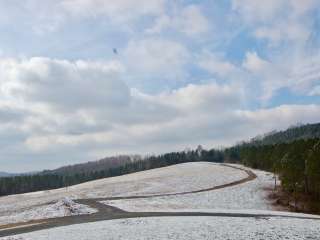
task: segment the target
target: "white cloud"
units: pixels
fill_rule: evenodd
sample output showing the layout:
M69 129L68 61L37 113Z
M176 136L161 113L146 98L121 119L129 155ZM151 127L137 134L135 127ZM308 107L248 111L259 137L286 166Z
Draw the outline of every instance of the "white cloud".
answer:
M247 52L246 55L245 59L243 63L243 67L250 71L255 72L259 72L264 71L267 67L268 69L269 64L267 61L259 57L257 53L255 52Z
M0 1L0 25L14 25L21 31L32 30L34 33L42 35L42 34L55 31L64 21L65 17L66 17L59 5L61 0L54 1L42 0L44 1L32 0L26 1ZM16 21L20 23L16 25Z
M285 88L294 93L301 95L310 95L315 94L316 90L314 90L315 87L320 80L320 69L318 65L319 59L320 59L318 54L311 55L307 55L303 52L293 52L295 51L282 54L276 56L272 56L272 59L267 61L258 56L257 52L247 52L244 60L242 66L250 72L252 73L251 80L253 82L255 81L262 89L261 98L264 102L268 102L278 90Z
M130 20L135 19L139 17L147 15L152 16L161 14L164 10L166 0L134 0L136 1L128 0L109 1L101 0L61 0L61 4L65 10L77 17L81 16L88 17L92 17L105 16L109 17L113 21L119 21L121 22Z
M250 32L262 46L255 46L258 51L247 51L242 67L252 73L249 77L250 81L254 84L255 90L260 92L260 98L264 104L271 100L277 91L281 89L286 89L296 94L309 94L319 78L319 70L316 66L315 62L319 61L318 52L318 47L311 42L311 35L315 33L315 19L313 14L320 9L319 1L311 0L304 1L294 0L273 0L269 1L241 0L232 0L233 17L238 21L241 20L242 26ZM262 59L257 52L261 52L266 56L266 59Z
M303 15L319 6L319 2L316 0L303 0L305 1L297 0L292 0L290 1L289 1L291 5L291 10L292 8L293 12L296 16L300 16Z
M238 12L246 21L250 22L257 21L261 22L268 21L273 18L279 13L280 13L282 9L285 5L285 0L271 0L260 2L262 1L248 0L233 0L232 3L232 8L233 10Z
M290 76L290 81L289 83L292 90L301 94L306 94L311 91L314 87L316 85L320 82L320 69L319 65L320 55L309 56L305 56L301 55L294 59L291 64L292 68Z
M287 21L288 22L278 22L271 26L265 26L257 28L257 29L254 34L257 38L264 39L266 39L270 41L272 46L275 46L283 41L292 41L303 42L307 41L310 35L310 30L300 23Z
M320 69L319 65L320 55L316 54L312 55L307 54L303 53L290 54L284 57L279 59L278 61L283 61L282 63L278 62L273 63L273 66L279 65L282 70L287 73L287 79L282 79L281 83L286 87L299 94L308 94L320 80ZM286 61L282 60L286 58Z
M167 15L161 15L163 16L159 16L155 21L154 25L150 28L146 29L146 33L151 34L160 33L165 29L170 27L172 23L172 19Z
M208 20L203 14L200 7L195 5L189 5L184 7L178 11L174 11L172 16L167 15L163 15L157 18L153 27L145 31L150 34L156 33L160 33L165 30L169 29L173 29L177 31L185 34L189 36L195 36L209 32L210 25Z
M250 127L253 129L250 131L255 132L256 135L258 131L260 134L268 132L275 129L285 129L292 125L299 123L314 122L319 121L320 113L320 105L282 105L274 108L266 109L261 109L254 111L247 111L249 110L241 111L237 111L237 114L242 121L243 125L244 123L246 127Z
M237 12L247 21L252 23L257 22L264 23L268 23L271 21L277 20L279 16L286 17L284 14L292 14L292 17L299 17L305 14L316 7L319 3L315 0L303 0L305 1L297 0L271 0L260 2L262 1L248 0L232 0L232 9Z
M191 84L182 88L154 95L145 94L137 90L132 90L130 94L129 103L124 105L119 105L110 99L106 102L107 110L101 105L96 105L94 111L87 110L87 105L75 105L76 109L69 113L42 108L36 110L26 109L32 112L31 116L27 114L25 119L19 121L20 129L25 135L25 146L31 151L38 154L46 152L59 152L63 149L101 151L105 148L110 148L109 152L139 152L144 153L154 151L158 152L181 149L192 144L203 143L208 146L232 143L246 137L253 136L263 130L268 130L279 127L284 127L291 123L314 121L318 116L319 107L315 105L305 106L283 106L272 109L267 109L255 111L242 110L243 94L236 88L231 85L221 85L215 84L197 85ZM26 98L34 104L43 99ZM48 74L47 70L41 70L45 80ZM65 104L58 101L53 103L44 100L48 104ZM274 120L277 116L281 117L281 124ZM82 91L77 91L72 94L82 96ZM45 69L36 64L37 69ZM36 88L33 91L43 91ZM103 121L109 123L104 125ZM93 78L93 82L98 80ZM23 99L27 95L22 95Z
M185 75L183 67L189 62L190 56L188 50L184 46L179 43L174 41L157 38L146 38L148 39L137 40L133 40L129 42L127 47L124 52L125 57L129 70L136 74L140 77L147 77L149 82L154 78L167 78L176 79L180 78Z
M172 105L176 107L182 111L193 114L197 112L207 111L216 112L220 111L226 104L231 108L241 105L242 99L241 92L231 86L227 85L220 85L212 83L211 84L199 85L190 84L185 87L173 91L169 93L163 93L158 96L159 100L164 103Z
M238 67L224 59L223 58L210 53L205 52L198 57L198 65L203 69L209 72L210 73L215 74L221 77L227 77L235 73L238 73L239 71Z
M0 85L0 91L3 99L20 100L41 103L46 103L50 105L63 108L69 110L84 107L93 108L100 105L104 105L107 107L112 107L127 104L128 100L129 90L127 86L119 79L119 75L124 71L120 63L116 62L91 62L81 61L71 62L63 60L57 60L45 58L32 58L23 60L5 59L0 61L0 75L3 80Z
M22 111L18 111L17 109L13 109L9 107L5 106L1 106L0 109L0 123L2 126L7 125L11 125L22 120L24 116L25 113Z
M245 22L248 25L254 29L254 35L259 39L266 39L270 41L272 46L281 43L282 41L305 42L309 37L311 30L312 22L310 22L310 11L314 10L320 6L319 2L314 0L308 0L304 1L296 0L271 0L262 2L253 0L233 0L232 4L233 8Z
M167 92L156 95L150 95L144 94L136 90L132 93L131 102L129 106L118 107L117 111L113 111L113 116L107 114L100 108L100 114L92 115L94 118L94 124L105 120L113 126L110 128L103 128L98 131L94 132L87 131L83 126L79 130L83 134L71 134L57 131L55 132L43 132L39 134L32 134L26 141L26 145L31 150L36 152L51 151L67 146L81 148L81 146L90 144L97 144L97 146L115 146L115 148L120 148L124 145L128 145L129 149L138 147L140 144L146 146L147 143L156 145L158 142L160 145L158 151L160 150L162 145L169 139L169 133L173 142L177 140L185 142L190 138L183 140L182 136L186 137L180 126L190 127L194 132L197 128L201 128L196 121L202 118L203 123L214 116L216 112L230 111L223 109L224 104L228 104L232 108L241 104L241 94L229 86L220 86L216 84L208 85L190 85L175 91ZM67 119L63 124L66 124L65 129L72 129ZM124 112L126 121L120 116ZM66 119L65 117L59 116L59 119ZM203 134L200 131L198 138ZM155 142L150 143L151 139ZM79 119L79 115L75 119ZM178 137L174 137L175 133ZM138 116L141 118L134 118Z
M95 0L41 0L29 0L27 1L0 1L0 25L3 24L12 25L16 21L18 21L20 26L28 29L32 29L34 33L41 35L45 35L51 32L55 32L65 25L75 20L92 19L101 18L107 18L107 22L112 23L124 28L125 27L118 24L129 25L142 18L148 16L152 17L161 15L165 10L166 0L119 0L115 1Z
M206 18L202 13L200 9L196 6L191 5L187 7L182 11L180 20L178 20L178 28L182 28L180 30L188 35L194 35L198 34L205 33L209 30L209 22Z

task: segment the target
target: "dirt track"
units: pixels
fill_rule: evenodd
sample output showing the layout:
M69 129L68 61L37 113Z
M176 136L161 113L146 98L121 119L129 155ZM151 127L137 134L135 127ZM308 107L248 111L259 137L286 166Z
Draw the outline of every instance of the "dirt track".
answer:
M173 196L189 194L216 190L244 183L255 179L256 175L252 171L243 169L228 165L224 165L226 166L242 170L246 172L248 176L246 178L230 183L217 186L210 188L187 192L167 194L135 196L100 198L90 199L79 199L74 201L78 203L87 205L98 210L98 212L90 215L81 215L64 217L47 219L31 221L23 223L12 224L4 226L0 226L0 237L32 232L34 231L69 225L76 224L108 220L121 219L128 218L149 217L179 216L201 216L224 217L247 217L258 218L279 217L292 218L313 219L305 217L280 216L261 214L229 213L214 213L192 212L127 212L115 207L110 206L100 203L100 201L109 200L134 199L159 197L166 196Z

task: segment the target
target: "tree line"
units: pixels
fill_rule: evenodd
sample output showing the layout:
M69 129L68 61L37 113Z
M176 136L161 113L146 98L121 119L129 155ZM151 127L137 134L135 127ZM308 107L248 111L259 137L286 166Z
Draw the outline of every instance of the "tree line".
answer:
M144 159L140 159L131 161L124 161L122 166L110 167L103 169L92 171L83 171L79 172L65 171L52 172L48 171L32 175L17 176L11 177L4 177L0 178L0 196L30 192L36 191L47 190L65 187L93 180L110 177L113 177L145 170L168 166L181 163L198 161L221 162L223 161L223 155L222 151L215 150L213 149L208 151L198 148L197 150L169 153L157 156L150 156Z

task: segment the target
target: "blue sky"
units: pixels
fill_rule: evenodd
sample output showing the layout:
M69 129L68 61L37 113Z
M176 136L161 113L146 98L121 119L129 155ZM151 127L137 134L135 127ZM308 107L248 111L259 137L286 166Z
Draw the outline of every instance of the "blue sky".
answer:
M96 159L109 155L141 153L148 154L180 150L201 144L207 147L222 147L276 129L282 129L297 123L320 122L320 5L318 0L271 0L262 2L254 0L205 1L161 0L121 0L112 2L103 0L25 0L1 0L0 8L0 171L29 171ZM112 53L116 47L118 54Z

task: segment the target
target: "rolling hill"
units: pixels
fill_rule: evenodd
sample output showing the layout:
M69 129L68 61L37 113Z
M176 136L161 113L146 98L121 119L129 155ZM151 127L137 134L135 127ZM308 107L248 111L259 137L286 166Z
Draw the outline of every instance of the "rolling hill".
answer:
M259 145L268 145L282 143L289 143L295 141L295 140L306 139L320 138L320 123L316 123L312 124L300 125L290 127L287 129L283 131L273 131L262 136L258 136L254 138L250 141L250 144Z

